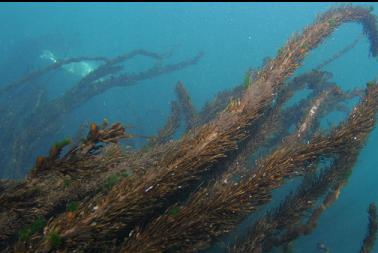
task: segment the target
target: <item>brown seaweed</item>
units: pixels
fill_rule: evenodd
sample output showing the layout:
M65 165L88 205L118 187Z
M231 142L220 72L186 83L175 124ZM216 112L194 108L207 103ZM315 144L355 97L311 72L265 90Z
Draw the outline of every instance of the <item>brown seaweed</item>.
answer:
M368 231L366 236L363 241L363 244L359 252L362 253L367 253L372 252L375 242L378 229L378 228L377 208L374 202L369 205L368 211L369 217Z
M286 245L302 235L311 233L322 213L335 201L350 175L357 156L375 125L378 108L378 84L374 81L369 83L365 90L342 91L336 84L329 82L329 74L316 70L288 80L301 63L308 52L317 46L340 25L346 22L360 22L370 42L370 53L375 57L378 51L376 20L369 9L347 5L331 9L287 42L275 58L270 60L259 70L247 75L246 83L219 94L199 112L196 111L187 92L180 82L176 88L178 102L171 103L171 114L156 137L151 137L148 146L140 150L122 149L119 144L120 139L129 139L137 136L127 132L121 124L91 124L86 138L66 150L69 140L52 144L48 156L39 156L26 179L19 181L0 181L0 251L12 252L195 252L209 247L218 239L233 232L244 219L272 200L272 191L281 187L291 178L305 177L302 186L288 197L281 206L261 218L250 228L248 233L230 248L230 252L263 252L279 246ZM180 63L163 66L157 65L139 74L122 74L111 78L112 74L120 71L119 63L139 55L160 59L161 55L139 50L113 59L103 59L104 64L84 78L63 96L47 103L49 110L40 108L33 112L31 120L46 128L41 136L53 132L57 125L47 123L54 117L70 112L90 98L116 86L134 85L138 81L150 78L195 64L201 55ZM331 110L345 110L341 103L356 96L361 96L359 104L350 112L346 120L326 133L319 131L319 119ZM371 250L376 234L376 210L372 205L369 210L369 231L360 252ZM30 149L19 148L21 144L30 138L42 134L30 129L16 139L11 151L24 156ZM283 106L297 91L305 88L312 90L312 95L287 109ZM9 92L44 73L60 67L56 64L9 86L4 92ZM177 140L172 139L179 127L181 113L185 118L187 132ZM333 160L328 169L316 174L324 159ZM293 133L288 130L293 123L297 126ZM254 162L249 161L252 155Z

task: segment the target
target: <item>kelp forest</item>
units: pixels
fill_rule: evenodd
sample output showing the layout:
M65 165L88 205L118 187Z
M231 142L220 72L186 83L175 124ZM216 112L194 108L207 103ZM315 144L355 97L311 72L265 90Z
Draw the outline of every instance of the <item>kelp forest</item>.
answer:
M246 74L243 82L231 89L221 91L199 111L194 105L184 80L178 80L175 89L176 100L170 103L170 115L155 136L141 136L122 123L106 120L89 124L80 138L62 140L54 143L52 137L69 115L92 98L116 87L138 86L144 81L194 66L206 58L206 51L171 63L169 58L176 52L172 50L161 53L140 48L115 57L85 56L57 60L0 88L1 105L0 140L7 145L0 145L2 174L8 178L0 180L0 252L121 252L126 253L203 252L221 243L219 251L232 253L295 252L295 242L298 238L311 235L323 213L337 201L352 174L359 154L376 123L378 107L378 83L373 79L361 89L344 90L331 80L332 74L323 70L326 65L339 60L362 39L368 38L371 58L378 56L378 26L371 8L354 5L342 5L320 14L313 23L291 37L278 51L275 57L266 60L259 69L250 69ZM351 22L359 24L364 34L333 55L313 70L292 76L301 65L307 54L327 39L338 27ZM47 98L45 86L37 80L66 66L81 62L95 62L99 66L83 77L62 95L52 99ZM366 231L360 244L360 253L373 253L378 226L377 208L375 203L371 203L364 214ZM326 131L320 130L320 120L331 111L347 112L349 117ZM123 69L123 64L136 58L155 62L151 67L139 72L131 73ZM282 190L291 180L298 180L299 186L289 190L280 204L273 200L273 192ZM290 106L284 106L296 93L306 89L311 91L309 96ZM139 148L125 148L122 142L142 137L146 144ZM50 143L48 153L35 154L36 148L46 144L46 139ZM354 99L360 101L349 111L345 103ZM21 100L15 98L24 90L28 90ZM264 209L263 215L254 215Z

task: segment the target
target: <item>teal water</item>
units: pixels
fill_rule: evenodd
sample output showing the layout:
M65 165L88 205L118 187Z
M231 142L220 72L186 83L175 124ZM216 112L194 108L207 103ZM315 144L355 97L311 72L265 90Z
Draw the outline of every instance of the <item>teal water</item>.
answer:
M54 139L73 135L83 122L100 122L107 117L111 122L118 121L135 127L132 132L145 135L153 135L164 123L169 114L171 101L175 99L174 87L180 79L184 84L198 110L219 91L236 86L243 81L245 72L251 67L259 67L266 57L272 57L294 32L301 31L304 26L312 23L316 16L338 3L151 3L33 3L1 3L0 11L0 86L19 78L28 71L46 65L40 56L44 50L49 50L60 58L79 56L104 56L113 57L138 48L161 52L174 48L172 61L191 57L201 50L206 54L198 64L173 73L145 81L135 86L113 89L93 98L70 114ZM366 146L362 151L352 177L342 191L339 200L323 214L314 233L300 238L295 244L294 252L321 252L315 247L318 242L324 243L333 252L351 253L358 251L366 230L367 222L366 211L369 203L378 201L378 158L377 154L378 132L376 128L372 133ZM378 77L378 61L368 56L368 40L364 37L351 51L323 69L333 73L332 80L346 90L358 87L365 87L367 81ZM359 25L347 24L342 26L319 47L311 52L297 74L310 70L350 43L362 33ZM75 78L60 72L58 77L50 76L48 90L50 98L60 95L74 83ZM143 68L143 62L136 62L130 69ZM360 3L376 7L374 13L378 15L378 3ZM331 115L331 120L341 119L345 115ZM47 152L42 147L38 152ZM49 144L55 140L46 140Z

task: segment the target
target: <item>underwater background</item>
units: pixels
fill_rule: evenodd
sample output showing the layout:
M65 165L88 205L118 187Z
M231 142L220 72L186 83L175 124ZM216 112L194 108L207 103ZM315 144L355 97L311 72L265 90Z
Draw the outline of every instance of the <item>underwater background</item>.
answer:
M242 83L247 69L260 67L266 57L274 57L278 50L291 36L313 22L316 16L338 3L1 3L0 11L0 85L6 85L27 73L51 63L43 54L49 51L57 58L65 58L81 56L100 56L113 57L140 48L157 52L173 51L172 61L191 57L200 51L204 51L204 56L196 65L128 87L113 88L91 99L66 117L64 123L54 139L44 140L47 144L34 152L33 157L48 152L48 144L68 136L74 136L84 122L102 122L105 117L111 122L121 122L130 127L132 133L149 136L154 135L163 125L170 112L170 102L175 99L175 86L179 80L184 83L198 110L218 92ZM342 191L339 200L321 216L318 226L312 234L300 237L295 243L294 252L322 252L317 247L317 243L323 243L333 252L357 252L366 230L367 222L366 211L369 203L378 201L378 130L376 126L365 147L361 152L352 177ZM378 77L378 61L368 56L368 41L364 36L353 49L323 69L333 74L332 80L346 90L358 87L364 88L367 82ZM348 23L342 26L319 47L310 52L303 65L295 74L311 70L361 35L360 25ZM61 95L78 80L80 76L62 71L48 76L42 80L47 84L50 99ZM325 128L344 119L347 114L330 114L321 125ZM137 60L130 64L129 68L136 71L145 67L145 60ZM6 178L23 176L6 174L0 166L0 178ZM355 3L375 7L374 14L378 15L378 3ZM145 141L138 139L129 145L140 147ZM206 252L220 252L216 247ZM33 128L32 124L24 128ZM0 143L5 147L9 143ZM31 159L30 168L34 165ZM378 252L377 246L373 252Z

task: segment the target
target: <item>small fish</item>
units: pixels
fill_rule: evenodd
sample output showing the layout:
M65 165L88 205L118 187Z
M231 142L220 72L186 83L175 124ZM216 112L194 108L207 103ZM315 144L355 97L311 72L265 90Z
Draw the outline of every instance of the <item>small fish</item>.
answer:
M330 249L323 243L319 242L318 244L317 242L317 249L322 252L327 253L331 253Z

